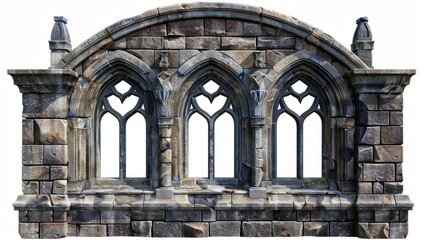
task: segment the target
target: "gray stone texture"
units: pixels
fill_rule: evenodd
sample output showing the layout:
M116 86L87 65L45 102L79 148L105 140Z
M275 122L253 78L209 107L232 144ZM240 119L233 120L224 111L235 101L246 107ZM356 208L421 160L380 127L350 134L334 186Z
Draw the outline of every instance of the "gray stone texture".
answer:
M358 144L364 144L373 145L380 144L380 127L357 127L357 139L356 139Z
M286 57L294 53L294 50L288 49L282 49L268 50L267 48L266 53L266 59L267 67L270 68L274 67L276 64Z
M107 235L110 236L132 236L134 235L130 224L108 224L107 227Z
M39 237L39 224L37 223L19 223L19 234L22 238L27 239L38 239Z
M389 224L387 223L358 223L356 231L357 236L361 238L389 238Z
M408 223L390 223L389 230L389 237L393 239L399 239L406 238L408 234Z
M22 143L23 145L34 144L34 120L32 119L23 119L22 122Z
M199 222L190 222L186 223L183 223L183 237L209 237L209 223Z
M372 164L368 163L363 165L363 181L378 181L382 182L389 181L395 181L395 165L393 164Z
M374 146L374 161L377 162L395 162L395 163L404 161L403 160L403 147L399 145L381 145L377 146Z
M147 65L152 68L158 67L156 66L155 65L155 51L153 50L149 50L131 49L133 50L128 50L131 54L137 57Z
M25 165L42 165L43 163L43 145L23 145L22 148L22 164Z
M247 22L243 22L243 36L258 36L262 35L262 32L261 25L256 23Z
M173 210L171 211L166 211L166 216L165 220L168 221L201 221L202 219L202 212L200 211L196 211L190 210L192 211L185 211Z
M225 19L219 19L207 18L209 19L204 19L204 35L209 36L225 36L226 32L225 25Z
M284 221L295 221L297 218L297 211L291 210L282 210L278 211L273 211L273 220Z
M242 210L244 211L235 210L229 211L231 210L219 210L221 211L217 211L217 220L220 221L241 220L271 220L273 216L273 212L272 211L268 211Z
M211 50L216 50L220 48L220 37L187 37L186 40L186 45L187 49L191 49L204 50L204 49Z
M152 221L132 221L131 224L132 230L134 234L134 236L151 237L152 231Z
M121 224L130 223L131 215L129 211L125 211L109 210L103 210L105 211L101 211L101 223L114 223Z
M403 113L400 111L390 111L390 125L396 125L398 126L403 125Z
M185 20L174 22L169 22L167 26L167 32L168 36L203 36L204 34L204 24L202 19L194 19L192 20Z
M155 221L154 223L153 221L153 237L182 237L182 223L180 222L159 222Z
M403 95L391 94L381 94L380 93L378 102L379 110L403 110Z
M62 145L67 144L67 120L59 119L35 119L35 124L34 128L35 136L35 144L58 145Z
M399 221L399 211L390 211L384 210L382 211L378 210L374 212L375 218L375 222L381 222L383 223L388 222L395 222Z
M394 182L387 182L385 183L384 184L384 193L389 194L399 194L403 193L403 187L402 183Z
M258 37L257 42L257 48L260 49L293 49L295 46L295 38L291 37Z
M303 222L289 221L273 221L272 224L272 233L274 237L295 237L302 236L303 234Z
M67 223L40 223L40 238L45 239L61 238L66 237L68 226L67 228Z
M221 37L221 49L229 50L230 49L240 49L244 50L249 49L256 49L256 38L254 37Z
M378 126L385 125L389 125L389 111L363 111L358 114L359 118L358 116L357 123L360 125L364 125L368 126L375 125L375 126L380 125Z
M221 237L225 236L234 237L240 237L241 223L240 221L218 221L216 222L211 222L210 225L210 236L213 237Z
M23 181L22 184L22 192L25 194L39 194L39 182L37 181Z
M167 49L186 49L185 38L186 37L167 37L165 38L164 39L164 48Z
M226 32L226 36L243 36L243 22L241 21L227 19L226 21L225 28Z
M130 49L162 49L163 45L162 38L160 37L127 37L127 48Z
M133 210L132 213L132 220L142 221L163 220L165 219L165 211L161 211L141 210Z
M43 148L43 163L46 165L64 165L68 163L68 150L67 145L44 145Z
M179 51L177 50L168 50L170 51L162 50L155 50L155 55L154 53L155 61L155 67L159 67L159 65L161 58L161 53L166 52L168 53L168 58L169 68L178 68L179 66Z
M50 178L49 173L50 175L50 171L49 166L22 166L22 179L25 180L49 180Z
M260 221L243 221L242 224L242 235L245 237L270 237L271 235L271 222L269 221L264 221L266 222Z
M50 169L50 180L60 180L67 179L67 166L51 166Z
M374 94L365 94L363 93L358 95L358 105L357 103L358 110L362 110L359 112L362 112L372 110L378 110L378 95Z
M352 222L330 222L329 235L329 236L346 237L355 236L355 227L356 223Z
M356 156L356 160L359 162L373 162L374 158L374 150L373 152L374 147L372 146L362 145L358 145L357 148Z
M26 118L67 118L68 100L66 95L62 94L23 94L23 117Z
M107 225L79 225L79 228L78 232L80 237L106 237L107 235Z
M40 181L40 193L43 194L49 194L53 192L53 182L49 181Z
M306 236L329 236L329 222L304 222L304 226L303 235Z
M401 126L382 126L381 129L381 144L394 144L401 145L403 142L403 127Z
M319 211L311 211L311 221L346 221L347 217L347 212L345 211L330 211L323 210Z
M372 193L375 194L383 194L384 192L384 184L379 182L374 182L372 185Z
M70 210L68 214L68 222L74 224L72 223L79 224L91 224L100 223L100 211L94 210Z

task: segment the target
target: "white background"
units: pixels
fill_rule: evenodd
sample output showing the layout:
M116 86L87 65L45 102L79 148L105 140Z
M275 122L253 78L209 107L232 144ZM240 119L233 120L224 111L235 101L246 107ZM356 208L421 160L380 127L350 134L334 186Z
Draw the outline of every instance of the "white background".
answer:
M428 171L428 143L429 130L425 125L428 109L427 105L428 69L424 60L429 52L424 44L428 37L429 20L427 12L429 4L415 0L401 1L371 1L367 0L347 1L326 0L328 1L307 0L279 1L235 0L236 3L249 4L275 10L281 13L295 17L316 27L329 34L349 49L356 25L355 20L362 16L368 16L376 46L373 52L373 60L375 68L392 68L417 69L417 73L405 91L404 132L404 165L403 163L405 193L410 195L415 204L414 210L409 213L409 239L419 239L425 235L427 205L422 197L427 190L426 179L422 178ZM0 27L1 31L0 44L0 93L1 115L0 152L1 156L0 175L3 192L0 199L0 234L3 239L18 239L18 213L13 210L12 203L21 192L21 95L13 84L12 78L6 74L6 69L41 69L49 67L49 55L48 42L53 24L53 16L64 16L69 19L68 27L74 47L102 29L124 18L133 16L153 8L177 3L181 0L172 1L162 0L153 1L133 0L112 1L54 0L44 1L16 0L12 1L0 1Z

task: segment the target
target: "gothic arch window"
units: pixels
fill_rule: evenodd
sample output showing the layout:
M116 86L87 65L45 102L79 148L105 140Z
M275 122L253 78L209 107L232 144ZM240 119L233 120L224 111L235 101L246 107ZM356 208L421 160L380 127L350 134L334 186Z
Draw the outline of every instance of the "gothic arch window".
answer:
M232 97L231 90L227 88L215 78L208 78L197 85L191 90L187 100L185 112L185 148L187 165L186 172L187 177L199 179L199 181L234 181L238 176L239 141L239 121L238 117L240 112L239 108Z
M137 82L126 76L121 76L114 79L103 88L98 100L96 114L96 178L116 178L120 179L133 178L149 178L149 174L151 166L151 155L150 138L153 121L153 108L150 96L145 92Z
M317 181L323 182L327 175L328 144L327 137L327 116L326 105L324 99L311 82L301 78L285 84L279 94L274 105L273 128L273 141L274 145L272 173L274 182L286 184L293 184L302 185L306 179L311 179Z

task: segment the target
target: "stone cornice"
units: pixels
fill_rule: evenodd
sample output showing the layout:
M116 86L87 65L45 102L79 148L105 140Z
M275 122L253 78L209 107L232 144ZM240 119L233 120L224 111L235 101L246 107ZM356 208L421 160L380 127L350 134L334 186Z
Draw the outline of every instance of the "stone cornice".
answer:
M350 72L351 85L353 86L356 93L393 93L398 94L403 93L404 89L410 82L411 77L417 72L413 69L397 70L399 69L355 69Z

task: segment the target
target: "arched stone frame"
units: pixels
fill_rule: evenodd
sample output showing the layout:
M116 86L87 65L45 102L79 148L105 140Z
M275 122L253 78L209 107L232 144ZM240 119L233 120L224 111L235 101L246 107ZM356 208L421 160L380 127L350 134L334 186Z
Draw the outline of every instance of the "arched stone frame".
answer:
M267 96L264 101L264 111L267 118L268 137L267 141L269 150L271 152L270 161L267 161L267 167L264 169L270 177L274 184L284 184L301 187L303 186L322 185L336 189L336 185L332 185L333 181L342 181L343 169L338 167L339 165L343 166L345 160L343 154L344 149L352 146L345 146L345 142L340 141L345 133L341 131L336 130L338 124L336 119L353 119L355 115L352 92L347 83L333 66L315 54L305 51L300 51L285 58L275 65L271 77L273 80L267 89ZM327 161L323 163L323 174L322 179L304 179L295 181L275 179L272 174L274 170L276 149L274 139L276 135L275 129L273 126L276 120L274 117L274 109L277 105L280 92L296 81L302 79L304 83L311 84L325 103L325 119L322 119L323 134L327 145L322 148ZM348 129L353 126L346 126ZM339 126L340 129L345 126Z
M99 179L100 174L99 137L100 116L98 116L97 109L99 102L100 95L106 87L112 83L121 79L126 79L129 83L134 84L144 92L146 104L150 108L146 119L147 131L147 152L146 157L147 171L146 178L136 181L136 179L128 181L127 179L120 180L129 183L136 184L151 185L153 181L157 181L157 142L156 113L158 112L154 94L155 75L151 69L143 62L134 56L124 51L117 50L99 59L89 66L80 78L71 96L69 112L70 118L79 120L85 119L88 126L86 130L86 134L87 138L85 146L77 145L78 140L70 142L72 149L85 147L76 151L84 151L87 153L71 159L76 165L80 165L84 162L85 169L79 169L79 171L86 171L84 179L70 179L73 180L84 180ZM74 170L69 168L69 172Z
M209 50L198 54L190 59L182 65L172 77L172 82L176 82L173 93L170 99L169 104L170 108L174 110L172 113L177 120L172 128L172 139L178 139L177 144L172 143L173 159L177 159L173 164L172 169L173 183L181 182L195 184L194 179L187 178L187 164L186 133L187 135L186 123L188 119L185 116L190 94L202 84L212 79L224 87L228 89L227 92L231 93L231 98L238 110L235 120L235 131L237 135L235 138L236 145L240 148L235 157L235 177L230 179L219 179L205 180L202 182L214 184L218 183L223 184L229 184L250 183L250 172L243 169L251 166L250 157L250 143L247 142L250 137L249 127L247 127L250 114L250 97L245 90L246 89L242 79L243 70L241 66L228 56L218 52ZM172 104L176 104L174 108Z

